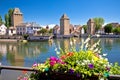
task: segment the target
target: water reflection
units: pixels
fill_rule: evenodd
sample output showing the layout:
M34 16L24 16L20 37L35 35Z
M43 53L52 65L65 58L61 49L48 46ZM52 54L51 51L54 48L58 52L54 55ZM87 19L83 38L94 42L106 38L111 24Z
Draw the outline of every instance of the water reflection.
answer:
M119 60L120 52L120 39L118 38L108 38L106 39L101 39L102 43L103 53L107 53L108 55L107 56L110 62L115 63L113 62L117 62L120 63L120 58Z
M37 42L28 42L27 44L19 43L0 43L0 63L1 61L3 65L21 66L33 66L31 65L35 62L44 62L48 57L53 56L57 56L57 54L55 52L55 47L60 48L68 50L70 47L70 40L68 39L56 39L51 41ZM101 38L100 48L101 46L102 48L103 53L107 53L109 55L107 56L111 62L116 62L116 61L120 62L120 60L118 59L120 55L120 39L110 38ZM78 39L80 38L75 38L75 42L74 44L77 48L78 50L80 45L85 39L82 38ZM97 38L93 38L90 42L91 46L92 45L99 40Z
M104 48L105 46L106 50L110 51L112 49L113 43L113 39L108 39L110 38L106 39L105 38L104 44Z
M68 50L70 47L70 40L68 39L56 39L52 41L40 42L28 42L27 44L19 43L1 43L0 41L0 62L2 62L2 65L6 65L19 66L26 66L31 67L34 62L44 62L48 57L53 56L57 56L55 52L55 47L60 48ZM107 53L108 54L107 56L110 62L114 63L115 62L119 62L120 64L120 58L119 60L120 52L120 39L116 38L118 39L112 38L100 38L101 40L100 47L102 47L102 51L103 53ZM16 80L17 78L21 73L21 72L6 70L2 70L2 72L0 76L0 79L3 80ZM85 39L82 38L78 39L80 38L75 38L75 42L74 44L79 50L79 47L81 44ZM92 45L99 40L97 38L93 38L90 42L91 46ZM14 74L11 74L12 73Z
M60 48L65 49L63 50L68 51L70 44L68 43L70 43L69 39L64 39L66 40L60 41Z
M24 66L24 62L25 58L30 58L28 59L36 57L41 53L47 53L48 52L49 44L46 42L31 42L26 44L20 43L0 43L0 61L1 61L3 65L9 65L20 66Z

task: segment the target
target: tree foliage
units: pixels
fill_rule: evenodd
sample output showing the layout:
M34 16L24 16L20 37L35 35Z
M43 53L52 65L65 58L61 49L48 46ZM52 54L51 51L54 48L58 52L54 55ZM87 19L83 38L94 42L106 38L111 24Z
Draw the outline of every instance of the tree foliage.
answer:
M43 34L47 33L47 29L42 28L39 32L39 33Z
M83 25L82 27L84 28L85 33L87 33L87 25Z
M11 17L12 19L13 9L9 9L7 14L5 14L5 25L8 27L12 26L12 21Z
M51 29L50 28L49 33L52 33L53 31L53 29Z
M9 15L7 14L5 14L5 23L6 27L9 27Z
M24 34L23 36L26 41L29 36L28 34Z
M105 33L111 33L112 32L112 28L113 28L112 24L108 24L104 27Z
M0 18L0 25L4 23L3 22L1 15Z
M9 26L12 26L12 20L11 17L12 19L13 9L9 9L8 13L9 17Z
M104 19L100 17L97 17L92 19L95 21L95 32L96 32L101 28L104 23Z
M120 27L117 27L113 29L113 33L118 34L120 34Z

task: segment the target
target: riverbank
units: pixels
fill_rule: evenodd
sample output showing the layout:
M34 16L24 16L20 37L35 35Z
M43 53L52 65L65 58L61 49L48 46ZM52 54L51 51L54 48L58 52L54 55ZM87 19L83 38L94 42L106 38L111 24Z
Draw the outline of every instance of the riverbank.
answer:
M49 36L30 36L28 39L28 41L32 42L30 41L34 42L32 41L36 42L41 41L47 41L52 38L54 39L55 37L55 39L62 38L60 39L69 38L73 36L56 36L58 37L51 36L53 37ZM120 38L120 35L114 35L112 34L102 35L97 34L95 35L90 36L93 38ZM16 42L21 41L21 38L19 38L15 36L16 37L12 39L12 37L10 38L2 38L1 37L0 42ZM87 34L83 34L85 35L81 35L80 37L77 38L81 38L88 37L88 35ZM14 37L14 36L13 35L13 37Z
M20 40L14 39L0 39L0 42L18 42Z
M92 35L92 38L120 38L120 35L116 35L111 34L107 35Z
M120 38L120 35L110 34L101 35L99 34L94 34L96 35L91 35L92 38ZM69 35L65 36L61 35L57 35L52 38L54 38L58 39L59 38L63 39L66 38L76 37L80 38L84 38L89 36L89 34L83 34L79 36Z
M33 41L35 42L42 41L47 41L53 38L53 36L30 36L26 39L29 41Z

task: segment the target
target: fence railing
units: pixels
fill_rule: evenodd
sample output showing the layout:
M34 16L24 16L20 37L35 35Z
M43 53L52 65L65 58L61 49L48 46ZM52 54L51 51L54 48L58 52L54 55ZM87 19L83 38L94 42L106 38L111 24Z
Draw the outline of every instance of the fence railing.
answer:
M38 71L38 70L28 67L23 67L11 66L0 66L0 72L1 74L1 70L5 69L10 70L18 70L23 71L21 70L25 71L23 70L28 71L34 71L32 72ZM120 75L109 75L108 79L111 80L120 80Z
M0 73L2 69L3 71L3 69L10 70L18 70L23 71L21 70L25 71L23 70L28 71L38 71L38 70L28 67L23 67L11 66L0 66Z

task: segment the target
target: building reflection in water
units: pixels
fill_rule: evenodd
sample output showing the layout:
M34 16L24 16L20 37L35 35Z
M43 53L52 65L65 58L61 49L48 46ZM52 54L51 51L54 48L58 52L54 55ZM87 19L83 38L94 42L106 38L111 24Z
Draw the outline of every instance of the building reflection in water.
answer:
M36 57L42 52L42 53L46 53L47 52L49 47L48 44L49 43L38 43L40 42L36 43L32 42L34 43L29 43L25 44L21 43L0 43L0 63L1 61L3 65L7 65L18 66L24 66L25 63L24 62L25 58L30 58L28 59Z
M2 64L7 65L20 66L24 66L29 64L30 62L30 67L34 62L38 61L36 62L44 62L44 60L47 60L45 59L51 56L57 56L55 52L55 48L61 49L66 50L64 49L69 50L70 48L70 39L54 39L54 41L50 42L51 41L39 42L29 42L25 44L21 43L4 43L0 42L0 62L2 62ZM115 45L119 44L120 40L116 39L103 39L102 37L101 41L101 45L100 46L104 49L105 53L106 51L112 49L113 44L114 42L114 46ZM83 43L85 39L81 38L74 38L75 42L73 40L73 46L75 46L78 51L80 48L81 43ZM96 41L97 43L98 39L96 38L94 38L89 41L92 46Z
M2 56L6 56L7 50L7 46L5 45L0 45L0 52Z
M104 48L108 51L110 51L112 49L113 43L113 39L110 39L108 38L104 40Z
M0 63L1 61L3 65L21 66L25 66L30 67L34 62L35 61L39 61L37 62L42 61L47 59L45 58L52 56L56 56L55 51L56 46L57 48L68 49L70 48L70 40L68 39L56 39L58 40L54 40L51 44L51 42L28 42L27 44L19 43L1 43L0 41ZM101 38L101 43L100 43L102 48L105 53L108 52L108 58L110 61L111 62L116 62L116 61L120 63L120 58L119 60L120 53L119 55L120 49L120 39L113 39L105 38L107 39ZM82 42L84 42L85 39L77 38L73 38L76 40L75 41L74 45L79 49ZM16 72L2 71L1 76L5 77L6 78L8 77L9 74L10 77L9 79L11 80L13 79L10 79L13 75L9 73L14 73ZM92 45L99 40L96 38L95 38L91 40L90 43ZM16 73L14 76L19 74L20 73ZM111 52L109 48L111 47ZM31 64L30 65L30 66L27 65ZM107 51L109 50L110 52ZM108 50L107 48L108 46ZM6 76L7 73L7 77ZM4 79L6 80L8 80L6 79Z
M60 47L63 51L67 51L67 52L71 50L72 50L73 47L77 47L75 48L78 49L80 45L81 39L77 38L74 38L70 39L66 39L62 40L64 39L59 40L58 39L56 45L57 43L58 47L59 49L59 45Z

